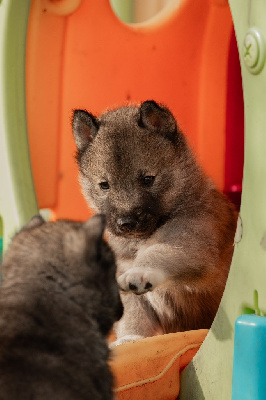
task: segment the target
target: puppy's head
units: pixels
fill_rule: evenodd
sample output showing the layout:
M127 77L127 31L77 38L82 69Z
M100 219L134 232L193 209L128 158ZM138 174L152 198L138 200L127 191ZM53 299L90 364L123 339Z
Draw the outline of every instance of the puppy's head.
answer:
M75 110L73 117L73 131L78 153L76 157L79 166L80 180L84 194L89 204L99 212L106 214L107 220L107 227L113 234L127 237L142 238L147 237L162 224L172 211L176 205L178 193L183 191L183 183L184 155L187 150L184 137L177 127L175 119L168 109L152 101L146 101L138 107L124 107L108 112L97 118L85 111Z
M105 216L97 215L84 223L66 221L46 222L39 216L34 217L13 239L4 257L2 266L3 286L22 285L26 287L31 285L49 288L49 290L62 291L65 297L73 300L83 308L85 313L93 314L94 318L97 319L101 331L104 335L108 334L114 322L121 318L123 309L116 280L116 266L113 253L103 238L103 233L105 226Z

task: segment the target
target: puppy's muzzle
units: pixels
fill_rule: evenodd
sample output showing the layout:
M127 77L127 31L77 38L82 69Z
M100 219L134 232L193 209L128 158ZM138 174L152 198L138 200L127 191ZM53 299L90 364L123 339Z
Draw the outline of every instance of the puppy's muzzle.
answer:
M154 231L156 225L157 219L153 217L150 213L142 212L135 212L129 214L121 215L115 219L115 233L118 235L122 235L125 237L129 237L140 238L147 237L150 233Z

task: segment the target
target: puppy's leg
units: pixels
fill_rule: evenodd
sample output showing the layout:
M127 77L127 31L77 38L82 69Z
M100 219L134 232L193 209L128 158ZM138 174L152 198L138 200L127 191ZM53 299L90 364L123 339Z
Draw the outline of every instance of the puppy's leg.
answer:
M172 271L168 271L169 263L171 264L176 263L176 257L173 258L173 254L172 247L168 245L164 245L156 244L140 251L131 267L129 268L117 278L117 280L121 290L125 292L132 292L136 294L143 294L154 289L163 283L172 275Z
M189 243L187 252L181 247L173 246L166 244L155 244L144 249L140 250L132 266L117 278L120 288L125 292L132 292L136 294L142 294L146 292L154 290L158 286L163 284L168 280L174 281L180 285L188 285L192 284L193 288L196 281L198 289L202 284L210 283L208 277L218 277L224 275L223 270L218 268L217 262L215 259L215 248L208 252L205 248L198 247L190 252Z
M149 301L142 295L138 296L132 293L128 293L126 294L122 294L121 298L124 305L124 313L122 319L115 324L115 331L117 336L117 340L110 345L113 346L127 342L132 341L143 338L153 336L158 329L158 321L156 317L155 313L150 306Z

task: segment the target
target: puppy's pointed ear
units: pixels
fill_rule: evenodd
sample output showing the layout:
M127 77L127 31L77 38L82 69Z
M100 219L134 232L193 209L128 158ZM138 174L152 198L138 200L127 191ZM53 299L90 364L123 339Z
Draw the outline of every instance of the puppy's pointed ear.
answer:
M93 139L97 133L99 128L99 123L96 117L84 110L74 110L73 115L72 122L72 126L74 137L78 151L82 151Z
M41 225L45 222L41 215L35 215L29 222L25 227L26 229L28 228L30 228L28 229L37 227Z
M81 224L80 229L71 229L65 233L64 240L64 246L67 258L73 262L84 260L89 264L93 263L94 266L101 258L103 233L105 226L105 217L102 215L96 215L87 221Z
M98 214L89 219L88 221L84 223L83 228L86 232L86 236L88 244L88 252L87 256L89 256L89 258L93 258L97 260L101 258L102 245L103 235L106 223L106 219L104 215L100 214Z
M150 100L142 103L140 107L140 114L139 125L150 130L150 131L160 133L168 139L174 142L176 141L177 131L177 127L175 119L171 112L166 108L161 106L154 101Z
M92 237L98 239L102 239L102 238L106 223L106 219L105 215L101 214L97 214L92 217L87 221L83 224L85 225L83 226L87 233L88 238L89 237Z

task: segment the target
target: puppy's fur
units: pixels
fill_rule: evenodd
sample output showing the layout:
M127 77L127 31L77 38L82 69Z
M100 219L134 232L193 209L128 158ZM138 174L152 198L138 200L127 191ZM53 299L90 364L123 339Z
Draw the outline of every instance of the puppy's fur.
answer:
M0 400L50 400L113 399L112 391L113 379L107 363L109 353L106 338L112 326L122 315L122 305L115 277L116 268L113 254L109 247L102 239L105 219L100 215L83 224L65 221L53 223L45 223L41 217L37 216L19 233L14 238L4 258L2 266L3 282L0 291Z
M159 333L165 333L210 327L220 302L225 285L232 256L236 217L233 207L205 175L197 164L173 116L169 110L153 101L145 101L139 106L122 107L105 113L98 118L82 110L75 110L73 117L73 130L77 148L77 159L83 192L88 202L96 211L106 214L109 241L116 254L118 265L117 279L123 294L122 299L125 310L124 316L117 326L118 343L135 338L149 336Z

